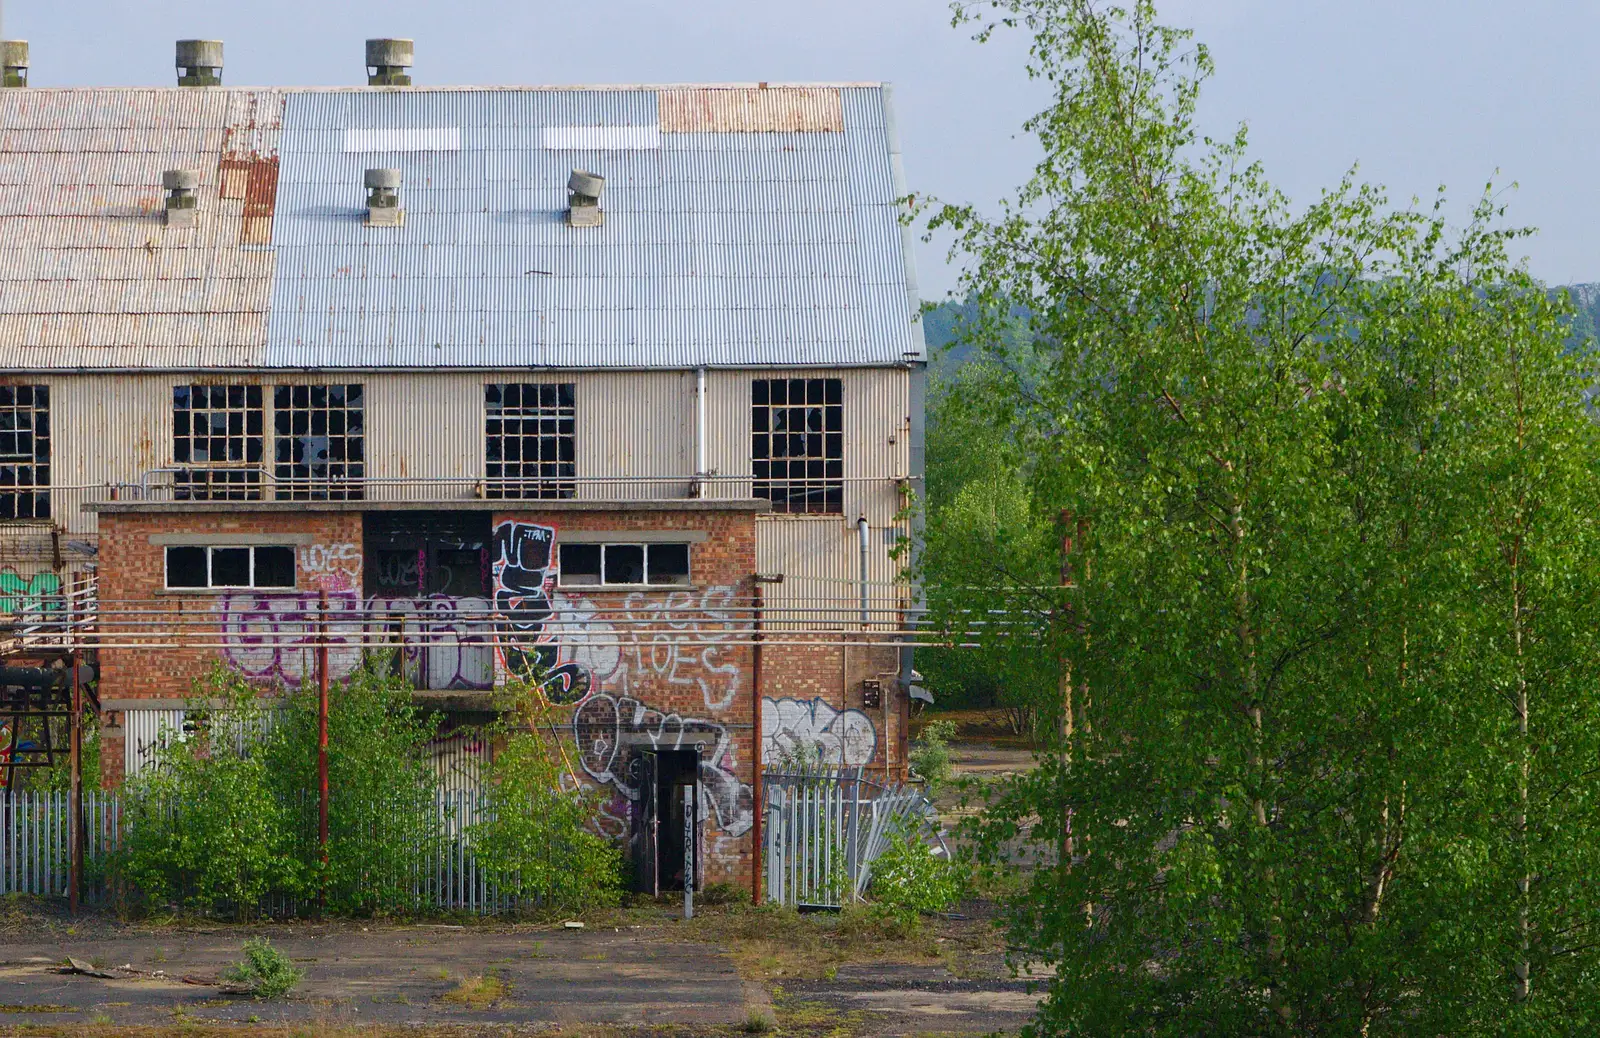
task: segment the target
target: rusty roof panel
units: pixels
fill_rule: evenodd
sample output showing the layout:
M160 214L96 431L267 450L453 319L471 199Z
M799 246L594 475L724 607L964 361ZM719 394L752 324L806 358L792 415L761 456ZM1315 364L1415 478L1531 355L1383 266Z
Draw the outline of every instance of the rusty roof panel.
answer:
M665 90L660 93L661 132L666 133L845 132L840 89L824 87L725 87Z
M644 367L892 364L921 357L913 279L899 218L897 154L881 86L572 89L126 90L9 91L1 95L0 197L0 366L19 368L438 367ZM379 165L402 169L404 227L367 228L362 171ZM566 177L575 165L607 176L604 227L577 229L565 225ZM181 166L201 169L200 208L192 229L165 225L159 174ZM406 150L423 138L459 144L459 150ZM348 141L393 150L348 152Z
M254 366L262 361L273 268L272 252L241 248L247 216L271 210L284 99L282 91L128 90L0 91L0 353L0 367ZM161 173L177 167L201 170L201 204L194 228L168 228L162 214ZM242 169L248 190L235 199L221 197L225 170L229 167Z

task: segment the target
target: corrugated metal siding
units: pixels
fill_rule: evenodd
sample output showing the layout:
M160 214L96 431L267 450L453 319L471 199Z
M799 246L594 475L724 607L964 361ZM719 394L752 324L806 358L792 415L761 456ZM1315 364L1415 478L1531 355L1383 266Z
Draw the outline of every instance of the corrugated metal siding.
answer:
M771 622L774 629L793 628L860 629L860 538L854 519L836 516L759 516L756 528L757 570L764 574L783 574L784 582L767 586L765 601L772 607ZM867 578L869 621L874 627L897 627L899 618L892 612L905 606L909 592L901 582L901 563L890 556L892 548L902 534L901 527L870 528Z
M367 408L366 427L369 476L375 480L480 479L484 472L484 383L492 378L468 373L435 372L423 378L397 375L350 376L350 381L361 381L366 387ZM376 500L414 500L466 498L473 496L471 485L463 484L396 483L371 487L368 496Z
M578 378L577 460L580 478L653 477L688 476L694 469L694 409L695 378L692 372L655 372L651 373L597 373ZM630 481L582 487L579 496L590 499L615 500L645 497L688 497L688 479L641 483Z
M273 263L272 253L244 248L249 199L221 197L225 157L241 165L272 163L284 97L279 91L12 91L0 92L0 366L16 368L183 366L247 366L261 363ZM167 228L161 217L161 173L168 168L201 169L200 212L194 229Z
M21 90L0 94L0 363L13 368L421 367L454 366L676 367L763 364L884 365L917 354L881 87L521 90ZM403 170L404 228L366 228L362 171L381 164ZM566 178L575 165L606 175L605 227L574 230L564 223ZM161 171L181 166L202 169L198 226L169 229L161 218Z
M154 750L176 735L181 735L185 713L182 709L172 710L147 709L124 711L124 775L130 777L136 775L151 762Z

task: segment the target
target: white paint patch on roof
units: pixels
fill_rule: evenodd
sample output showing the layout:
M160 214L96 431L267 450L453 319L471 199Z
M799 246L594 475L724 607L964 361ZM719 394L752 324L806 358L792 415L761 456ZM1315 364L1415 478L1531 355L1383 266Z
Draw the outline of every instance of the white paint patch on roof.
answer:
M342 150L346 153L379 152L415 152L424 151L457 152L461 150L461 136L459 127L436 128L401 128L345 129Z
M548 150L658 150L662 143L659 125L642 126L546 126L542 136L543 147Z

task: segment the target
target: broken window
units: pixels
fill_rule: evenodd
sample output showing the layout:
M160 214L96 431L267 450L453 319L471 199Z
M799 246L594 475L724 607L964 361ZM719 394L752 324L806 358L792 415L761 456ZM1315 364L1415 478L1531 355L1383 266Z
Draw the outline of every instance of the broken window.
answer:
M261 467L263 456L263 389L257 385L183 385L174 387L174 462L180 469L175 478L176 500L259 500L261 496Z
M842 379L757 379L752 382L752 459L755 497L770 499L775 513L843 513L843 434Z
M364 387L358 384L318 386L278 385L273 390L273 411L276 496L279 500L356 500L364 498Z
M265 545L261 546L170 546L166 548L166 586L170 589L236 588L293 588L295 584L295 549L291 546Z
M687 586L690 582L689 547L687 543L567 543L560 546L560 582L563 586L642 585Z
M486 495L493 499L563 499L575 496L575 413L576 383L510 384L486 384Z
M42 386L0 386L0 519L23 519L50 517L50 453L49 388Z

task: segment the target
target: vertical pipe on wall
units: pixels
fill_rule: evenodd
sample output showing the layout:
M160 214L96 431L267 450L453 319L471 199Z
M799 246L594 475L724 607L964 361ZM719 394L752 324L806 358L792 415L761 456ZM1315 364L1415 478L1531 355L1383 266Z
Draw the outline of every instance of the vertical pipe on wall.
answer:
M70 769L69 842L71 855L69 889L69 910L72 915L78 914L83 864L83 831L81 775L82 698L80 652L74 647L71 659L71 680ZM72 606L69 601L68 621L69 637L72 623Z
M695 472L697 478L695 484L696 496L707 496L703 481L709 473L708 452L708 418L707 369L703 366L696 369L696 453Z
M863 515L857 522L859 540L860 596L860 621L864 630L869 624L869 602L868 593L870 530L868 519Z
M328 735L329 703L328 630L328 595L325 587L319 591L317 644L318 700L318 748L317 759L319 794L319 841L320 857L323 867L322 896L325 897L328 856L329 820Z

